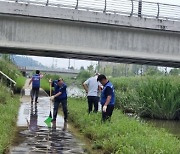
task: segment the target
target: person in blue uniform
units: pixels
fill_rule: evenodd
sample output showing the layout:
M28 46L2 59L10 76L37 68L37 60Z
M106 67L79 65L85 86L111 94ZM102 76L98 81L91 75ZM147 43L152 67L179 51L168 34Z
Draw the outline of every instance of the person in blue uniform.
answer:
M38 70L36 70L36 74L33 75L29 83L29 86L32 82L31 98L31 102L32 104L35 96L35 103L38 103L38 99L40 84L40 78L41 80L40 71Z
M100 100L102 107L102 121L110 120L108 121L110 121L114 108L115 102L115 93L113 84L107 79L105 75L102 74L98 76L97 81L99 81L103 86L103 88L101 94L101 100Z
M64 121L67 122L67 112L68 114L67 105L67 92L66 90L67 86L64 82L62 78L57 79L59 80L54 80L51 85L52 85L53 88L54 86L54 95L50 97L52 98L49 99L54 100L53 118L53 120L51 121L55 122L56 120L59 106L60 102L62 105L64 116ZM51 83L51 80L50 81Z

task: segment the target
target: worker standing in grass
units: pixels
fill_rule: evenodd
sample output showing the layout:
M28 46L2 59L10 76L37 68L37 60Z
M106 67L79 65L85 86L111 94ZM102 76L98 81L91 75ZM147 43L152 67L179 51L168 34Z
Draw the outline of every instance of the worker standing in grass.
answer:
M67 107L67 93L66 89L67 87L62 78L57 79L59 80L54 80L53 83L50 79L49 81L51 84L53 88L54 86L54 95L50 97L52 98L49 99L54 100L53 118L52 122L56 122L57 115L60 102L62 104L64 116L64 121L67 122L67 116L68 112Z
M96 114L98 110L98 106L99 98L98 93L100 90L100 84L97 80L97 78L99 74L97 73L96 72L95 76L91 77L84 82L83 85L84 88L87 94L88 104L88 113L91 113L92 112L93 104L94 106L94 111Z
M40 79L44 76L40 75L40 71L38 70L36 70L36 74L32 76L31 81L30 79L29 86L32 82L31 98L31 102L32 104L35 96L35 103L38 103L38 99L40 84Z
M102 74L98 76L97 81L99 81L103 86L102 92L101 95L101 100L100 100L102 107L102 121L110 120L108 121L110 121L114 108L115 100L115 94L113 84L108 80L107 79L105 75Z

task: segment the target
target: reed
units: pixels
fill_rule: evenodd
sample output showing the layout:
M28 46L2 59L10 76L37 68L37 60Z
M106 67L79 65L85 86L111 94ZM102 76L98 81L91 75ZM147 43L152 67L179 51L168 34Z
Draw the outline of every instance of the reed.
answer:
M180 81L179 77L175 76L170 76L166 77L160 76L154 76L152 77L135 77L119 78L111 79L115 87L116 93L116 107L121 109L125 111L130 109L137 113L139 116L144 117L148 117L160 119L176 119L180 118L179 116L180 110Z

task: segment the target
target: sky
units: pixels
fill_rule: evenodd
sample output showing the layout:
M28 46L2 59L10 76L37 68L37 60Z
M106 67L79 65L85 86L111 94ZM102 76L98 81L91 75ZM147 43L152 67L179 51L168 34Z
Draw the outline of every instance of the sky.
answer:
M31 56L27 56L32 58L33 58L33 59L38 61L42 63L43 65L51 67L53 64L58 67L63 68L68 68L69 64L69 59L58 58L46 57ZM70 59L70 66L72 66L77 69L78 69L82 66L84 66L84 68L88 68L86 67L90 65L96 66L97 65L97 61L93 61L81 60ZM180 5L180 0L144 0L142 1L156 2L169 4ZM75 2L75 0L65 0L70 2L72 2L70 1ZM86 1L92 2L92 0L83 0L84 1L88 2ZM52 1L56 1L56 2L59 0L49 0L50 2ZM42 1L44 0L40 0L38 1ZM79 0L79 1L83 1L81 0ZM120 0L119 0L120 3L121 0ZM62 1L64 0L60 0ZM103 0L99 0L101 1ZM108 0L110 1L112 0ZM123 1L125 0L122 0Z
M83 66L86 70L87 66L91 65L95 66L93 67L95 68L97 64L97 61L90 61L84 60L70 59L58 58L46 57L32 56L28 56L26 57L30 57L35 60L36 60L46 66L51 67L53 65L55 67L68 69L69 63L69 59L70 61L70 66L72 66L76 69L80 69L81 66Z

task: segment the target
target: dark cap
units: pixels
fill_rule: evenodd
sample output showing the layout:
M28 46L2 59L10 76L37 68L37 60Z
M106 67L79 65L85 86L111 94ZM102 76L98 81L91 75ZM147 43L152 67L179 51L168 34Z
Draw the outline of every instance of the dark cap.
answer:
M99 75L98 76L97 81L102 81L103 79L107 79L105 75L101 74Z

